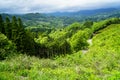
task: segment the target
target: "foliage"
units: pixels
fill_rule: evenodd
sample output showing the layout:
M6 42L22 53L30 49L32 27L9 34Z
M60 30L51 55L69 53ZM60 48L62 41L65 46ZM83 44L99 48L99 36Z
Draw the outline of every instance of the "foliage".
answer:
M119 24L113 24L111 25L106 28L102 30L100 30L100 33L94 36L93 39L93 44L90 48L88 52L81 60L81 65L83 65L86 69L90 69L93 71L89 73L92 74L94 74L94 77L98 77L100 79L107 79L105 80L112 79L120 79L120 77L118 76L120 69L119 60L120 62L120 48L119 43L120 45L119 39L120 39L119 35L120 31L119 32L120 26ZM80 75L86 74L86 72L84 72ZM90 76L91 75L88 75L88 79Z
M95 33L100 30L112 24L119 24L120 23L120 19L118 18L113 18L105 20L95 23L94 24L92 28L93 32Z
M119 25L120 19L118 18L113 18L98 22L87 21L83 23L80 23L76 22L64 28L60 29L60 28L48 30L50 28L43 26L38 28L41 29L36 32L38 33L31 33L30 31L35 29L36 27L33 29L26 28L26 31L20 18L17 19L14 15L12 22L7 18L6 17L6 21L0 20L0 25L4 24L3 26L5 30L5 32L0 33L0 59L6 59L2 61L0 61L0 79L3 80L56 80L107 80L116 79L114 80L120 79L120 47L120 41L119 43L120 38L119 33L120 35L120 23ZM87 40L91 38L92 38L92 45L89 45L87 41ZM16 49L21 52L29 54L29 55L23 54L18 53L20 52L16 52ZM86 54L81 52L83 51L81 50L86 50ZM34 14L29 14L29 16L30 16ZM35 14L38 16L39 18L39 14ZM35 55L33 56L29 56L31 55ZM36 16L32 16L35 17L36 19Z
M39 56L44 57L52 57L58 55L64 54L64 55L68 53L71 53L70 45L69 44L67 40L66 42L66 39L61 40L59 39L54 39L48 36L39 36L39 38L34 40L39 44L40 45L42 46L39 48L40 52Z
M85 29L84 31L79 30L81 31L79 31L71 37L70 41L71 47L73 51L78 51L84 49L86 49L88 45L87 41L90 37L90 33L91 34L89 29Z
M1 33L5 34L8 38L8 39L12 40L13 44L14 42L16 46L18 51L20 51L24 53L29 53L27 54L31 55L35 54L35 45L34 40L31 36L30 38L30 33L28 34L29 33L25 31L23 27L23 24L20 18L16 19L16 18L14 15L11 22L8 17L6 17L6 21L5 22L2 20L2 16L1 18L1 22L0 25L4 25L1 27L3 27ZM4 33L3 31L4 29Z
M16 48L14 44L9 40L8 39L4 34L0 33L0 60L4 59L9 56L14 54L15 52L16 54Z
M71 36L66 36L70 32L65 28L66 29L56 31L49 34L39 34L39 37L35 39L36 43L40 46L38 47L37 45L37 50L40 50L38 55L41 55L45 57L48 57L52 55L56 57L54 57L50 59L46 59L42 58L40 59L36 57L23 54L16 54L16 55L6 59L6 60L0 62L0 79L4 80L8 79L9 80L55 80L110 80L114 79L115 80L120 79L120 53L120 36L119 38L120 30L120 24L116 24L116 21L115 24L108 24L110 25L100 29L101 25L102 24L98 24L99 28L97 28L99 33L94 35L92 38L92 43L93 44L88 47L84 45L81 46L81 42L88 44L87 41L92 36L92 32L91 28L86 28L82 30L80 29L76 29L71 32L73 32ZM77 51L73 53L75 54L66 54L68 50L65 48L71 49L70 46ZM86 47L89 48L86 54L84 54L79 50L85 47ZM6 43L7 37L6 39L5 35L1 34L1 42ZM31 36L28 37L30 37L33 35L28 32ZM58 35L54 37L55 34ZM59 53L60 54L62 55L60 57ZM7 45L10 44L9 42ZM100 23L102 22L97 22ZM94 25L93 26L95 29ZM6 47L1 47L4 48ZM76 48L73 47L78 47Z
M85 21L81 24L83 25L80 25L80 27L83 31L85 28L92 28L93 25L93 21L89 21L91 20L87 21Z
M5 33L4 24L1 14L0 17L0 31L1 33Z
M12 29L11 28L12 26L8 17L6 17L6 21L4 27L5 25L5 35L9 38L7 39L12 39Z

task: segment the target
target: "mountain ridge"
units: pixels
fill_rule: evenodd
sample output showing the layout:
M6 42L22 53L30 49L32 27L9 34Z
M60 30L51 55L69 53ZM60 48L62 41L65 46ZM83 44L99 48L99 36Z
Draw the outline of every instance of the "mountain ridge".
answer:
M74 12L60 12L48 13L48 15L59 16L74 16L78 15L83 16L89 16L101 13L111 12L114 11L119 10L119 8L100 8L100 9L86 10L82 10Z

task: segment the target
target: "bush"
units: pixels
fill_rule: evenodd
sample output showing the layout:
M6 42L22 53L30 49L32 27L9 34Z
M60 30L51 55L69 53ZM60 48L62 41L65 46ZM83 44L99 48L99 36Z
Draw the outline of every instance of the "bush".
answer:
M90 29L86 29L83 31L81 30L79 31L71 37L70 42L72 50L77 52L78 51L83 49L87 49L87 48L89 44L87 43L87 39L89 39L91 35L90 31L88 30Z
M11 54L12 54L16 52L16 48L14 44L9 40L8 39L4 34L0 33L0 60L4 59Z

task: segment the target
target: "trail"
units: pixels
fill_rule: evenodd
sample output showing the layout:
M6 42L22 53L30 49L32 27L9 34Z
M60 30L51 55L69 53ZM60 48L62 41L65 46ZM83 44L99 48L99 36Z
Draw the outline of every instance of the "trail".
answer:
M92 45L92 39L88 39L87 42L90 44L88 45Z
M89 44L90 47L92 44L92 39L88 39L87 41ZM89 49L85 50L82 50L82 53L85 54L87 53Z

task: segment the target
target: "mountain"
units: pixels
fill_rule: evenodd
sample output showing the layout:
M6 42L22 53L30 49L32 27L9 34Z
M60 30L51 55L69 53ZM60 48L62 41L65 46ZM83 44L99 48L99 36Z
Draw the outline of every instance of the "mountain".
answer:
M75 22L82 22L87 20L96 21L104 20L109 18L116 17L120 17L120 9L119 7L117 8L108 8L102 9L88 10L84 10L76 12L62 12L50 13L44 14L46 13L35 13L21 14L2 14L2 15L5 20L6 15L7 16L10 18L14 15L17 17L21 17L23 21L26 26L40 26L55 27L64 27L69 25Z
M59 12L51 13L48 15L59 16L89 16L102 13L107 13L112 12L118 10L117 8L100 8L102 9L89 10L83 10L75 12Z

